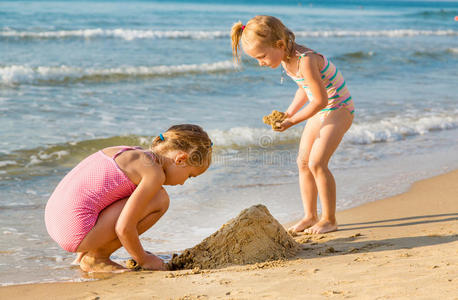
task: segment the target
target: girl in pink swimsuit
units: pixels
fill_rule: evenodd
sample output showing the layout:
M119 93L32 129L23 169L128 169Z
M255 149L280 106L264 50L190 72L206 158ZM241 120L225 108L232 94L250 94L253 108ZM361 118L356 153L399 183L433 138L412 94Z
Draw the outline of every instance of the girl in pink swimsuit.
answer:
M259 65L274 68L282 66L288 75L299 85L292 102L286 111L287 118L274 130L283 131L292 126L307 120L300 142L297 162L299 170L299 179L301 195L304 209L304 217L288 230L295 232L304 231L308 233L324 233L337 230L337 224L335 216L336 202L336 187L334 178L328 167L329 160L352 123L355 111L353 101L345 81L341 73L327 57L295 42L295 34L277 18L270 16L255 16L244 25L240 22L234 24L231 33L233 56L240 61L239 50L241 44L245 53L258 60ZM322 214L319 220L317 212L317 201L318 193L322 206Z
M45 211L45 222L49 234L63 249L72 252L78 252L77 261L85 272L108 272L125 271L124 267L110 260L110 255L122 245L144 269L165 270L165 265L160 258L144 250L138 236L155 224L168 209L169 198L162 186L182 184L189 178L198 176L206 171L211 162L212 143L206 132L198 125L184 124L173 126L153 140L150 150L145 150L139 147L120 146L106 148L95 153L86 158L67 174L58 185L48 201Z

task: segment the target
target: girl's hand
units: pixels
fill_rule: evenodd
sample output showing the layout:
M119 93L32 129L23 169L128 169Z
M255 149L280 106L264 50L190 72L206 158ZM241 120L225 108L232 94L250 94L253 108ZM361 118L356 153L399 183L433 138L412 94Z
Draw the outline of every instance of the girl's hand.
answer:
M149 253L147 253L145 259L145 260L141 266L143 269L150 270L155 270L166 271L167 269L167 267L165 263L160 258L153 254Z
M278 125L280 126L276 126L274 129L274 131L282 132L294 125L294 123L290 120L292 119L287 118Z

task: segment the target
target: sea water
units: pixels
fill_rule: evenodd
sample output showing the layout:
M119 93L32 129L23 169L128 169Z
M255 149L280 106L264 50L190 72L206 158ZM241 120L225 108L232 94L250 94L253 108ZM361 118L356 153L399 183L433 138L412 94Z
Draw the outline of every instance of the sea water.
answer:
M337 182L337 209L341 210L402 192L414 181L456 169L458 165L458 110L456 94L458 62L458 3L451 1L254 1L143 1L0 1L0 285L84 279L78 269L69 267L74 255L61 250L47 234L44 223L44 209L48 198L62 177L83 158L102 148L115 145L139 145L148 147L152 139L173 124L195 123L207 130L214 143L213 164L205 174L178 187L166 187L171 199L169 211L156 225L141 237L144 248L157 253L169 253L193 246L243 209L258 203L263 203L280 222L288 222L302 217L296 161L299 140L305 123L299 124L282 133L275 133L262 123L262 117L275 109L284 111L290 103L297 87L291 79L280 84L281 71L259 67L255 61L244 55L241 67L234 67L231 53L230 30L233 23L240 20L244 23L257 14L276 15L295 33L297 42L327 55L343 73L356 106L354 123L330 163ZM128 259L128 253L121 249L112 256L117 261Z

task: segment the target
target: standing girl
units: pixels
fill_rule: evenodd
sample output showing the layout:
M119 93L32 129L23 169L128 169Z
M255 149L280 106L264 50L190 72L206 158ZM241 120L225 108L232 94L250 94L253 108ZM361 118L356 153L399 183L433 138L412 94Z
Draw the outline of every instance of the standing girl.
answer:
M206 171L211 162L212 144L206 132L197 125L184 124L172 126L163 134L155 138L149 150L145 150L138 147L117 146L103 149L87 157L66 175L58 185L46 205L45 216L46 227L51 237L65 250L78 253L76 261L84 272L115 272L127 270L124 267L110 260L110 255L122 245L143 269L164 270L166 266L160 258L144 250L140 242L139 236L155 224L167 210L169 205L169 196L162 186L182 184L189 178L198 176Z
M231 33L233 56L240 61L239 49L240 44L247 55L258 60L260 66L268 66L272 68L276 68L282 65L288 75L299 85L291 104L286 111L287 118L281 123L277 131L283 131L303 121L308 120L304 129L300 142L297 162L299 170L299 179L301 195L305 214L303 218L288 230L295 232L305 231L309 233L324 233L337 230L337 224L335 216L336 204L336 186L334 178L328 167L329 160L341 141L345 133L350 127L353 121L354 105L348 89L342 75L330 61L323 55L303 45L295 43L295 35L277 18L270 16L257 16L249 20L245 26L240 22L234 24ZM317 212L317 198L319 194L323 214L319 220Z

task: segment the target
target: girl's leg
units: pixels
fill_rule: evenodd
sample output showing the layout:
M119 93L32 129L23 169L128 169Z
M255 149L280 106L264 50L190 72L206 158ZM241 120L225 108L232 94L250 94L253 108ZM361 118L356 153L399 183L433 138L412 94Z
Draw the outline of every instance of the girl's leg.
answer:
M307 123L304 129L300 142L297 162L299 173L299 182L300 190L304 211L304 217L297 223L288 229L288 231L295 232L300 232L318 222L317 209L317 203L316 205L318 191L316 185L315 180L308 166L310 152L314 142L318 135L320 129L321 123L311 118Z
M75 266L80 264L81 260L83 257L83 256L87 254L87 252L77 252L77 255L75 259L71 264L71 265L75 265Z
M328 167L329 160L337 148L346 132L350 127L354 118L347 109L338 109L329 113L322 124L319 134L312 147L309 160L309 167L316 182L322 208L322 215L319 222L305 231L308 233L324 233L337 230L337 224L335 216L336 206L336 186L334 178Z
M103 210L99 215L98 219L95 225L82 241L77 250L79 252L88 252L81 258L80 266L83 271L90 272L112 272L126 270L122 266L110 260L110 255L115 251L122 246L115 231L115 225L124 206L128 198L117 201ZM169 198L165 190L161 189L155 197L150 202L143 217L136 227L140 235L154 225L167 210L169 205Z

